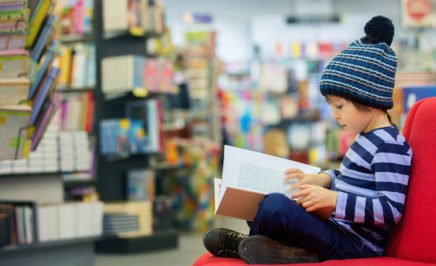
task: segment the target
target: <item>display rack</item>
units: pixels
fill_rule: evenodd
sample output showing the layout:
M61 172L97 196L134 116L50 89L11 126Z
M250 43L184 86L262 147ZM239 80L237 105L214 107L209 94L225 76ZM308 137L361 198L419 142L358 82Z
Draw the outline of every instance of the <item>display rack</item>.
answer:
M146 44L147 40L156 35L147 33L140 37L131 35L128 31L120 31L115 34L108 35L104 33L103 24L103 0L97 0L94 5L95 11L95 37L97 64L96 69L97 74L95 95L96 103L96 126L102 119L121 118L125 118L125 106L127 102L139 99L132 93L127 92L115 95L105 94L102 87L102 62L104 58L109 57L125 55L137 55L148 56L146 49ZM120 156L108 156L97 152L97 189L101 199L106 202L118 202L126 200L125 183L126 171L136 168L145 168L149 167L148 162L149 154L120 154ZM149 236L144 236L132 238L117 238L98 241L96 245L96 251L104 253L121 253L144 252L162 249L176 248L178 245L178 233L173 230L157 231ZM98 138L96 147L100 147L101 138ZM100 136L100 129L97 125L97 135Z

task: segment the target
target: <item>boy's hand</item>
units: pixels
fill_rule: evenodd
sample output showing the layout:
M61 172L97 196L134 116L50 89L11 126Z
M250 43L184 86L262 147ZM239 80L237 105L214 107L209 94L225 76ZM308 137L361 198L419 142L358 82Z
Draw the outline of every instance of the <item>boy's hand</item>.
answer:
M297 199L297 203L303 207L308 212L312 212L323 209L326 210L326 209L331 210L330 216L336 207L336 203L338 192L331 190L315 185L304 184L297 187L301 190L292 195L292 199Z
M285 180L288 182L292 182L292 180L298 180L294 185L293 183L292 188L295 189L304 184L310 184L319 186L324 187L330 187L331 185L331 177L328 175L324 173L318 174L308 174L303 172L299 169L295 168L291 168L285 171Z

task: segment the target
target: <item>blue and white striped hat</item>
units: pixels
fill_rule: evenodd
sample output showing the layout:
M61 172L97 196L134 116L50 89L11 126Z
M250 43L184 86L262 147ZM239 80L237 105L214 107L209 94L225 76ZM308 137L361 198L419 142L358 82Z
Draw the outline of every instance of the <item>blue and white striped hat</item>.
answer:
M397 65L397 58L395 53L386 42L375 43L364 43L363 38L352 43L331 61L325 69L322 75L320 83L320 89L323 96L332 95L343 97L361 104L385 110L392 108L393 104L392 96Z

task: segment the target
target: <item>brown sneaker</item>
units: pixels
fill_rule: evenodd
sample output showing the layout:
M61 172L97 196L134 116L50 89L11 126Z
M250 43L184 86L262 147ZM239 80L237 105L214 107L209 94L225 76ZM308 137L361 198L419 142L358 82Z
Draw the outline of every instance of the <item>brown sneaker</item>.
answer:
M239 254L238 249L240 242L248 236L245 235L232 230L221 228L219 229L214 229L209 231L204 234L203 239L203 244L206 249L215 256L220 257L227 257L240 258Z
M241 241L239 248L239 256L245 261L250 264L281 264L304 263L309 263L318 262L319 259L316 253L310 252L302 248L284 244L271 239L265 236L259 235L253 235L255 236L250 236Z

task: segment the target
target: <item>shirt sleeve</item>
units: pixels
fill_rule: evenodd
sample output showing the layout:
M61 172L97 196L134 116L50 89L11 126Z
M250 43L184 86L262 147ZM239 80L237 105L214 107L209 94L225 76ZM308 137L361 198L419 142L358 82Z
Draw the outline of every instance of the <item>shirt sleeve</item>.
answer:
M330 189L332 190L336 190L335 184L335 180L336 178L340 173L340 171L338 170L326 170L321 172L322 173L324 173L330 176L331 178L331 185Z
M335 218L347 220L362 224L382 226L385 225L390 225L398 223L402 215L407 192L412 156L412 152L407 144L391 143L384 143L379 146L371 163L371 168L374 173L375 179L375 185L376 197L365 197L350 193L339 191L338 194L335 214Z

